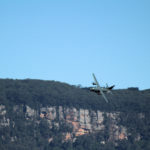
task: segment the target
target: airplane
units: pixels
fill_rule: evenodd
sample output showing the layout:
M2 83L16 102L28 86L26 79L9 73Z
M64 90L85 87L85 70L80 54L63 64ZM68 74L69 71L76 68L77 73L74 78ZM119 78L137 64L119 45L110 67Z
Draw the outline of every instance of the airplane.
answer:
M94 74L95 73L92 74L94 79L93 85L97 85L94 87L90 88L90 91L97 93L98 95L102 95L105 101L108 103L108 99L106 97L104 93L111 93L111 91L114 87L115 85L109 87L107 84L106 87L100 87L100 86Z

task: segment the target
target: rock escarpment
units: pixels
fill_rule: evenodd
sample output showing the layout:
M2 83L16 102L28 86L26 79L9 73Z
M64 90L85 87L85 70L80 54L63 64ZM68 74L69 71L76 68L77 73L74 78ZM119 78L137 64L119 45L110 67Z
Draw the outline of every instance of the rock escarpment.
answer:
M10 125L10 119L6 117L6 109L4 105L0 105L0 126L2 127L6 127Z
M63 133L64 136L63 141L67 141L69 140L73 141L79 136L94 133L101 131L108 130L109 134L109 140L114 141L114 140L118 140L127 139L127 131L126 127L120 126L118 125L119 117L119 112L103 112L99 110L95 111L93 110L83 109L69 108L60 106L58 107L54 106L48 107L42 107L38 110L33 109L28 106L18 105L17 105L13 107L13 112L11 113L14 113L18 114L23 113L26 120L34 121L36 123L41 123L39 122L45 119L47 123L49 128L49 131L54 127L60 128L63 122L66 126L71 128L71 130ZM4 105L0 105L0 117L1 115L0 126L2 127L9 126L10 123L10 119L6 117L6 113L7 113L6 109ZM50 137L49 136L48 140L50 143L53 139L54 138ZM108 125L106 130L106 121ZM13 123L14 125L15 127L15 123Z

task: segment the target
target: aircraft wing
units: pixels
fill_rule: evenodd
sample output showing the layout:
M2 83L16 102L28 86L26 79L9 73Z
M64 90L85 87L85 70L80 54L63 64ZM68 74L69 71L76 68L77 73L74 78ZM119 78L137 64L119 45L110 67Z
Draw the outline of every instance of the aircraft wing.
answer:
M102 89L99 84L93 72L93 76L96 86L97 84L97 88L101 91L100 92L107 103L108 103L108 101L103 91L102 90Z

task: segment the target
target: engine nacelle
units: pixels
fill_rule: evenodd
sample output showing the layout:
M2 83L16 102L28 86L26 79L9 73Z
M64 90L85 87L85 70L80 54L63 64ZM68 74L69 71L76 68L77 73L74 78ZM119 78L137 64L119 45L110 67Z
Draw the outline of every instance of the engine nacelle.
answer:
M91 84L96 85L96 83L94 82Z

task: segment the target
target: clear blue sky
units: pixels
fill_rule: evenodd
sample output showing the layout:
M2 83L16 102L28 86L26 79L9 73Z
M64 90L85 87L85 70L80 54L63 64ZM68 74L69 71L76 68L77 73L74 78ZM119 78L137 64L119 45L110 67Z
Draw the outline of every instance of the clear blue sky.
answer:
M94 73L102 86L106 83L116 85L116 89L131 87L138 87L141 89L146 89L150 88L150 0L1 0L0 3L0 78L27 79L25 78L48 80L52 80L69 83L74 85L91 86L92 78L92 73Z

